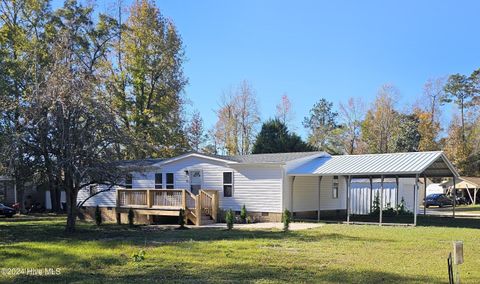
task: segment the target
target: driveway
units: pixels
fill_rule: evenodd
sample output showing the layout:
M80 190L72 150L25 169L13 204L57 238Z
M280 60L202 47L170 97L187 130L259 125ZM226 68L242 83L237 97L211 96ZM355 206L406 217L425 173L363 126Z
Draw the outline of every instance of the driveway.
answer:
M467 206L463 205L461 206L457 206L456 209L455 216L464 217L479 217L480 219L480 211L478 205L474 206ZM441 208L435 207L431 207L426 210L426 214L428 215L439 216L443 216L447 217L452 216L453 212L453 207L448 207ZM419 213L423 215L423 208L420 208Z

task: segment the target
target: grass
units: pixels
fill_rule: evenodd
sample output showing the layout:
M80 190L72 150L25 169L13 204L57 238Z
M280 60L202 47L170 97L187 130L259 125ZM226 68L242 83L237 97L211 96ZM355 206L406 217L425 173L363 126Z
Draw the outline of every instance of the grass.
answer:
M81 283L104 282L118 283L181 282L209 283L214 282L282 283L298 282L311 283L379 283L448 283L446 257L451 249L453 240L463 240L465 263L461 267L462 283L480 283L480 241L479 220L427 218L418 220L425 226L414 227L388 227L330 224L315 229L285 233L274 230L260 230L255 231L239 230L228 231L221 229L155 230L145 226L133 228L108 224L97 227L90 223L80 223L76 234L72 236L63 234L64 217L59 217L24 219L0 219L0 274L3 268L60 268L60 274L44 276L20 275L0 275L0 281L9 282ZM138 254L141 250L145 251L145 260L137 262L133 261L132 254Z

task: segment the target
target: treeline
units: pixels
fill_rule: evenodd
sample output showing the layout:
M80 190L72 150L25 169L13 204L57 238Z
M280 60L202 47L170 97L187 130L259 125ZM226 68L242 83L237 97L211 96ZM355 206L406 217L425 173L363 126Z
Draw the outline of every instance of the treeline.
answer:
M147 0L135 1L129 8L128 17L122 22L121 14L115 15L100 14L88 5L83 5L73 0L67 0L62 7L52 11L49 0L4 0L0 5L0 174L15 177L20 205L23 205L23 190L29 184L42 184L51 191L53 210L59 210L61 189L66 191L68 216L67 231L74 231L77 211L76 197L79 190L97 184L114 185L122 181L123 174L113 161L124 159L141 159L149 157L169 157L190 149L185 130L183 89L188 82L181 69L185 58L181 37L172 21L164 17L153 3ZM114 11L122 11L128 7L118 7Z
M374 102L368 109L360 99L350 99L336 107L325 99L320 99L302 121L309 134L305 142L295 132L299 126L293 125L294 113L288 96L284 95L278 104L275 117L262 123L254 87L245 81L223 94L216 112L218 119L213 127L206 131L199 111L187 116L184 89L188 82L182 68L185 57L181 36L172 21L164 17L150 0L138 0L128 7L115 7L119 14L101 14L91 6L68 0L58 9L52 9L49 0L5 0L0 3L0 175L8 175L16 180L19 202L22 207L23 190L31 184L42 185L50 190L53 210L60 211L60 192L65 190L67 198L67 231L74 231L77 212L76 198L79 190L103 183L107 189L123 182L125 174L118 166L118 160L173 156L192 150L218 154L238 155L242 154L322 150L334 154L381 153L403 151L444 150L463 174L478 174L480 157L479 112L479 70L467 75L452 75L446 80L431 80L426 83L422 98L417 104L402 111L397 104L399 97L397 89L389 84L381 87ZM441 125L444 104L454 104L459 110L449 126ZM127 18L121 12L129 9Z
M318 100L304 119L302 125L308 132L308 137L306 142L288 128L293 128L292 121L294 114L288 96L284 95L278 105L275 117L261 124L258 103L253 87L243 81L236 90L224 94L221 105L217 111L217 122L205 138L203 152L236 155L250 153L269 153L299 151L325 151L332 154L350 154L434 151L443 150L463 175L480 175L480 69L468 75L455 74L448 77L428 80L424 85L423 91L416 101L403 107L399 105L400 93L394 85L387 84L380 87L373 102L368 106L359 98L350 98L336 106L324 98ZM447 104L453 105L452 118L448 125L443 125L446 116L445 108Z

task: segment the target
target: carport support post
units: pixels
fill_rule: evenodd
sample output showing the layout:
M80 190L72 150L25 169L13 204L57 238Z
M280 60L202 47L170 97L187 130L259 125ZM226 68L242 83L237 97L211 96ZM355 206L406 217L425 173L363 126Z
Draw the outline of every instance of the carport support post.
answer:
M347 177L346 192L346 196L347 202L346 200L347 217L347 224L349 224L350 220L350 176Z
M427 183L427 179L425 175L424 176L424 200L423 198L424 202L423 211L424 211L423 215L426 215L426 205L425 207L426 200L426 195Z
M295 176L292 176L292 180L290 188L290 209L292 218L293 218L294 212L293 208L294 204L293 202L294 192L293 193L294 186Z
M457 203L456 199L457 195L455 194L457 193L456 190L456 179L454 175L453 177L453 200L454 198L453 207L453 218L455 218L456 210L456 201Z
M370 214L372 212L373 200L373 184L372 177L371 175L369 179L370 185L370 212L369 210Z
M475 188L474 191L474 195L473 199L474 197L473 204L474 206L476 203L476 199L478 188Z
M399 199L398 201L399 197L399 177L397 176L395 177L396 183L396 199L395 197L396 205L400 204L399 203Z
M320 221L320 216L321 218L320 213L321 215L320 210L321 192L321 188L322 176L319 176L318 183L318 211L317 220Z
M382 226L383 212L383 203L384 185L384 177L382 174L381 179L380 197L379 212L379 225Z
M419 176L418 173L415 177L414 195L413 203L414 209L414 226L418 225L417 224L418 199L418 184Z

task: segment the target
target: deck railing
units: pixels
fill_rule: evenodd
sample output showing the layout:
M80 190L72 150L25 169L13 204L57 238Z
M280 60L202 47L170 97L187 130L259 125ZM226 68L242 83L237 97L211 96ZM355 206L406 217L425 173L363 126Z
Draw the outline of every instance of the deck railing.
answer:
M197 225L201 225L202 217L201 219L202 214L210 216L215 221L217 221L218 203L218 195L216 190L200 190L198 195L195 195L189 191L182 189L117 189L117 207L146 209L157 209L176 210L183 209L185 210L186 218L190 218L191 221Z

